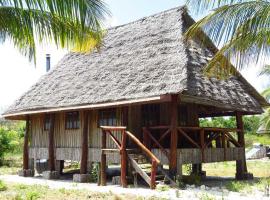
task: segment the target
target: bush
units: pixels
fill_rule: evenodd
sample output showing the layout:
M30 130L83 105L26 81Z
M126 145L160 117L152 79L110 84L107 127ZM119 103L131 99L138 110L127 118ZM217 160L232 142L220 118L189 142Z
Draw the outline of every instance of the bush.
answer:
M245 188L246 184L243 182L237 181L233 181L231 182L230 182L226 184L226 188L230 191L237 192L239 192Z
M7 188L6 184L2 181L0 179L0 192L3 191L7 190Z
M92 166L90 176L91 174L91 182L97 183L98 182L99 172L99 165L97 163L93 163Z
M3 162L5 154L10 153L17 153L21 151L22 150L23 136L24 131L24 127L22 127L19 124L17 128L14 128L14 125L13 125L11 130L9 127L4 126L0 126L0 167L3 163Z
M40 196L38 192L30 191L31 192L27 192L26 197L27 200L37 200Z

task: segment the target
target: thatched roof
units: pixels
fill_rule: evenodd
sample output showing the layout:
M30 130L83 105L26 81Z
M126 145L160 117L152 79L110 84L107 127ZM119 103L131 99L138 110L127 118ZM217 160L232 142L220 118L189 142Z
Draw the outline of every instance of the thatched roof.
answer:
M232 77L227 80L218 80L214 78L209 79L202 75L202 68L207 62L212 54L208 48L202 47L199 43L194 41L187 44L183 38L183 33L190 24L186 21L189 17L184 7L179 7L150 16L128 24L115 27L108 30L103 42L101 49L90 54L72 53L67 54L58 64L54 69L44 76L27 92L20 98L5 112L5 116L22 114L28 111L33 111L37 112L57 108L67 108L78 106L97 105L103 103L115 103L128 100L134 102L157 97L168 94L186 94L183 96L193 98L212 105L215 103L221 107L231 109L258 113L262 112L261 106L266 104L265 100L260 96L252 86L245 81L243 77Z

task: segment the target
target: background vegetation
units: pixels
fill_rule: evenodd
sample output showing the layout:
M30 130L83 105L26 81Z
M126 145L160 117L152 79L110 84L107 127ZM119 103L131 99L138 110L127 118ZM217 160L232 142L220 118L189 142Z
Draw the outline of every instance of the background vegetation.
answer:
M16 122L1 120L0 123L0 166L4 165L7 165L11 164L4 161L8 161L7 156L11 156L15 158L18 153L19 155L22 151L23 145L23 140L25 128L25 123L23 122L16 121Z

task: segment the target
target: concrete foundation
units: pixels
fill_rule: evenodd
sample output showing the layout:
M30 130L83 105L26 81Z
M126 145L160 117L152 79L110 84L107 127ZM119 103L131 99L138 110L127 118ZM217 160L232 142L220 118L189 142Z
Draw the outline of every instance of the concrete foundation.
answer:
M34 177L35 173L35 171L31 169L24 170L23 168L23 170L19 170L18 173L19 176L26 177Z
M80 183L87 183L91 181L91 175L89 174L74 174L73 177L73 182Z
M60 177L60 175L58 171L44 171L42 174L44 179L51 180L55 179L59 179Z

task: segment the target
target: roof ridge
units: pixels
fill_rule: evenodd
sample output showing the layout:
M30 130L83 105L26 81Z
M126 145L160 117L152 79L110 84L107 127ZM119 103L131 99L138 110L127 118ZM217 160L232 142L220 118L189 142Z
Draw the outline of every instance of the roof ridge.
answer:
M187 10L187 9L186 5L181 5L183 6L180 6L168 9L164 11L159 12L148 16L142 17L133 21L119 25L104 29L106 30L107 30L107 31L116 29L129 25L137 23L142 21L148 18L160 15L164 13L168 13L174 10L183 10L183 11Z

